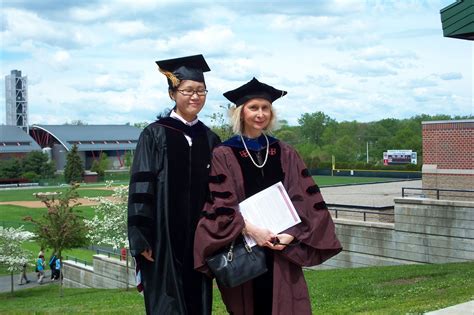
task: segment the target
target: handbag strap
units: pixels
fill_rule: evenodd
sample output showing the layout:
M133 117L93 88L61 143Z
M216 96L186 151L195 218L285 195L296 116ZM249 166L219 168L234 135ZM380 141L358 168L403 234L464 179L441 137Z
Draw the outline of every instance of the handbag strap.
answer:
M227 254L227 259L229 262L233 260L233 251L235 243L235 239L234 239L231 244L229 250ZM248 253L251 253L252 251L251 247L249 246L245 239L245 235L244 237L242 233L243 239L242 237L243 243L245 248Z

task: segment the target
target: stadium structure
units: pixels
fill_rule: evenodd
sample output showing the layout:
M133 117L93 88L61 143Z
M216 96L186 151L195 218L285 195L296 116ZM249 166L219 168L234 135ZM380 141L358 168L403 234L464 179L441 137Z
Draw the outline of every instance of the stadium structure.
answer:
M13 158L20 158L33 151L44 151L54 162L58 171L63 170L66 163L67 153L76 145L85 169L90 169L94 160L99 159L103 153L107 154L109 169L122 169L125 165L124 161L126 153L134 151L142 129L129 125L54 125L36 124L30 125L28 113L28 96L27 77L22 75L20 70L12 70L10 75L5 76L5 106L6 114L5 125L0 125L0 161Z

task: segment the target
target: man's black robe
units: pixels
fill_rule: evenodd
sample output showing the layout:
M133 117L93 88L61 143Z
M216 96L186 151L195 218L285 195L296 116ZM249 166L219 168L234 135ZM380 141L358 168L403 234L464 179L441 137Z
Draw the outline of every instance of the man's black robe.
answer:
M128 218L128 233L131 253L136 259L140 270L144 292L146 310L148 314L211 314L212 291L210 279L193 270L193 246L195 229L207 196L209 167L212 148L220 142L219 138L208 128L200 122L190 127L175 119L167 117L161 119L145 128L139 138L132 167L129 191ZM154 262L147 261L140 253L147 249L152 249ZM184 134L189 135L192 139L192 147L189 146Z

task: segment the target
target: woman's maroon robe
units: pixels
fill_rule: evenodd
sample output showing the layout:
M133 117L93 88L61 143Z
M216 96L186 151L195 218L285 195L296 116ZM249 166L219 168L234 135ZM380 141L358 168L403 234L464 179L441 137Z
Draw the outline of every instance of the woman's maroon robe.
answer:
M273 268L273 291L272 314L311 314L311 305L307 287L301 267L318 265L340 252L342 248L335 234L335 227L319 189L296 151L288 145L270 137L270 145L268 161L262 170L265 178L273 173L271 168L280 165L283 172L283 183L300 217L302 222L284 232L295 237L299 244L288 247L282 251L274 251ZM250 196L245 196L246 182L255 180L247 176L250 161L246 150L239 146L239 138L234 137L213 150L210 185L211 198L204 206L203 215L198 224L196 231L194 253L195 269L211 275L204 260L218 250L228 245L241 234L244 227L244 220L238 209L238 203ZM223 299L228 311L233 314L253 314L253 291L252 280L234 288L220 288ZM265 155L265 149L261 150Z

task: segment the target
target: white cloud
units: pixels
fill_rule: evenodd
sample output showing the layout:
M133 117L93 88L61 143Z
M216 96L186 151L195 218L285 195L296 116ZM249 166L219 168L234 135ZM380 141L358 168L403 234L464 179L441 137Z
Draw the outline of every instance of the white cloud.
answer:
M368 77L376 77L396 75L398 73L385 63L381 62L349 62L336 65L327 64L328 68L331 68L340 73L345 73L349 74L353 76Z
M374 47L369 47L362 49L355 53L355 57L359 59L368 61L377 60L385 60L389 59L391 60L396 59L394 60L401 59L416 59L416 54L410 51L402 50L395 50L390 48L379 46L372 46Z
M12 69L18 69L28 76L31 123L62 123L67 120L81 120L91 123L152 121L156 114L172 105L167 94L166 80L156 69L155 60L202 53L212 69L206 76L209 93L201 118L207 123L207 116L228 102L221 94L255 77L290 93L275 104L281 117L294 124L303 113L321 110L335 119L367 121L391 117L403 118L422 113L431 114L438 113L462 115L472 115L472 42L442 38L439 10L451 1L365 1L354 0L297 2L284 0L273 1L224 1L132 0L72 2L71 1L6 1L0 13L2 49L1 62L5 76ZM4 113L0 110L0 119L4 120Z
M178 36L174 35L167 38L156 41L155 48L161 51L188 50L214 52L219 52L225 47L231 49L233 45L232 41L234 37L233 32L228 27L221 25L217 25L213 26L209 26L202 29L192 30L184 34Z
M457 72L451 72L447 73L443 73L438 76L443 80L461 80L463 77L461 73Z
M106 5L99 5L101 6L80 7L76 7L71 9L69 13L70 17L74 20L80 22L90 22L100 20L107 17L111 15L113 10L110 6Z
M54 22L43 19L35 13L14 9L6 9L2 14L2 19L4 19L5 28L2 33L2 36L6 42L3 44L14 44L15 41L20 42L23 40L31 40L46 39L50 41L57 40L64 37L62 30L55 27Z
M114 21L116 22L111 22L107 23L108 26L111 32L115 32L119 34L119 35L128 36L145 35L152 31L141 21Z

